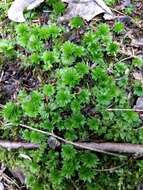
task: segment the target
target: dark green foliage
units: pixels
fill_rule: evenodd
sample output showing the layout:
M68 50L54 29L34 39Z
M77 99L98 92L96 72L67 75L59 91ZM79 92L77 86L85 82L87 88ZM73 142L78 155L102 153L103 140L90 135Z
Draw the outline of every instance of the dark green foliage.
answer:
M134 94L140 97L141 96L143 96L143 85L141 81L136 81L134 85Z
M0 43L0 54L4 54L3 55L8 57L9 58L14 58L16 53L14 49L14 43L7 40L1 40Z
M50 84L47 85L46 83L43 87L43 91L44 95L48 96L52 96L54 93L54 86L53 86Z
M35 117L39 114L41 105L41 97L39 92L35 91L34 91L29 95L27 96L22 99L22 108L26 116L27 115L31 117Z
M124 24L120 22L116 22L114 26L113 31L118 34L124 31Z
M57 106L62 107L66 106L71 100L72 97L69 90L67 89L61 89L57 92L56 99Z
M58 72L59 78L61 81L63 85L69 85L67 86L72 87L79 83L80 76L75 68L72 67L68 68L60 69Z
M62 62L66 65L71 65L74 61L75 63L76 58L80 57L84 55L84 48L81 46L79 46L71 42L68 41L64 43L62 47Z
M140 68L143 66L143 59L139 57L135 57L132 62L135 67Z
M70 22L70 24L72 28L76 28L76 29L84 26L84 22L82 18L77 16L77 17L72 18Z
M21 120L20 119L22 113L19 107L18 108L18 104L17 106L14 102L9 102L4 106L3 111L2 113L4 118L10 122L15 123L16 123Z
M143 133L142 129L136 130L141 125L141 121L137 112L129 111L130 112L119 111L115 112L106 110L110 107L124 109L131 109L136 97L143 96L143 87L141 81L133 79L132 74L133 69L137 70L142 68L143 59L136 57L130 62L122 62L119 52L120 46L113 38L124 31L124 26L117 21L111 31L108 24L102 23L97 25L95 30L89 27L79 41L68 39L63 40L64 32L68 32L72 27L72 31L77 32L84 28L84 21L79 17L73 18L68 29L61 26L55 22L55 15L63 13L65 5L59 1L55 0L48 0L48 6L54 8L54 15L49 16L49 21L53 17L54 22L46 25L26 24L20 24L16 25L16 32L14 40L5 40L0 43L0 53L5 54L6 59L10 60L15 56L23 68L25 67L31 69L33 73L37 73L40 83L35 89L27 89L23 86L17 96L16 100L8 102L3 108L1 112L2 125L12 123L9 128L4 127L4 138L11 131L10 138L37 143L41 146L38 150L20 150L12 152L1 151L0 158L13 167L13 165L20 165L24 171L26 176L26 184L30 190L72 190L76 187L80 190L118 190L116 189L131 190L136 189L137 183L142 179L143 171L142 162L126 160L129 158L118 158L80 149L80 150L70 144L61 143L61 146L52 151L48 145L48 137L39 133L21 128L17 125L20 123L26 124L32 127L54 133L68 140L81 142L98 140L133 143L143 143ZM125 163L125 166L106 172L104 169L112 168ZM108 4L113 4L117 1L109 0ZM18 156L20 155L26 155L28 159ZM15 131L18 131L18 137L15 137ZM17 50L15 53L15 46L17 46Z

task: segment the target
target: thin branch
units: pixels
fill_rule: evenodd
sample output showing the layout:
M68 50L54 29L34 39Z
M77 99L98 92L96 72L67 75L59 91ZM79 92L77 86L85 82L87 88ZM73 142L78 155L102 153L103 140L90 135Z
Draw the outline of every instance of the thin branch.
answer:
M127 164L125 163L121 164L121 165L110 168L96 169L95 170L95 171L100 172L113 172L118 169L124 166L125 165Z
M143 109L131 109L117 108L108 108L107 111L124 111L137 112L143 112Z
M141 129L143 129L143 126L141 126L135 129L133 130L137 131Z
M59 140L67 144L70 144L78 148L89 150L97 152L102 153L113 156L121 157L125 157L126 156L122 155L106 151L98 149L99 148L94 148L81 144L74 142L72 142L63 138L60 137L52 133L48 132L38 129L22 124L20 124L21 127L34 131L36 131L43 134L54 137Z
M14 185L20 190L20 186L14 181L16 180L11 179L9 176L4 173L3 175L2 173L2 178L10 184L13 184Z
M116 62L118 63L131 59L135 57L136 56L130 56L126 57Z

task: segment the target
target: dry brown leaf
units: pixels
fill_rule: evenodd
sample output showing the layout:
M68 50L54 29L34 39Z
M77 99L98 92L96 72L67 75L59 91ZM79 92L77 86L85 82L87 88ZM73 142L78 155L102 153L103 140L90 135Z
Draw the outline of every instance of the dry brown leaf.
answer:
M68 3L68 6L66 14L62 17L60 18L61 22L63 20L68 20L73 17L78 16L79 16L88 21L92 20L94 17L102 13L104 13L104 16L103 16L105 20L110 20L114 18L113 14L110 9L104 2L103 0L62 0L63 2Z
M136 71L134 72L133 73L133 77L137 80L141 81L142 85L143 83L143 73L140 71Z
M134 109L143 110L143 95L142 97L138 97L137 101L136 102L136 106L135 104ZM142 120L143 120L143 112L140 112L139 115Z
M12 4L8 11L8 18L13 21L18 22L25 22L25 17L24 19L23 13L26 8L29 10L33 9L34 8L41 4L44 0L15 0Z
M134 107L135 109L139 109L143 110L143 97L139 97L137 100L136 105Z
M79 16L88 21L92 20L94 17L102 13L104 13L104 16L103 16L105 20L110 20L114 18L112 13L109 7L105 4L103 0L62 0L63 2L68 3L68 6L67 11L65 15L59 19L60 21L67 20L68 20L73 17L78 16ZM13 21L18 22L25 22L25 17L24 19L23 13L26 8L29 10L30 10L40 5L44 0L15 0L8 11L8 18Z

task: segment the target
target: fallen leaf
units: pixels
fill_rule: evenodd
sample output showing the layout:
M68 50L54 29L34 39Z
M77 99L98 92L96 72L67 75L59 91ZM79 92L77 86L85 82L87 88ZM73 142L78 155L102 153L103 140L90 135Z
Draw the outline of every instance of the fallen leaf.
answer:
M142 85L143 83L143 75L142 71L136 71L134 72L133 73L133 77L137 80L141 81Z
M10 169L10 173L12 174L14 178L18 179L21 183L21 184L25 184L25 178L24 174L21 169L17 168L13 169Z
M103 0L62 0L63 2L68 3L67 13L62 17L58 20L61 20L59 21L68 20L73 17L78 16L79 16L88 21L92 20L94 17L102 13L104 13L104 16L103 16L105 20L110 20L114 18L112 13L109 7L105 4ZM25 17L24 19L23 13L25 9L30 10L40 5L44 0L15 0L8 11L8 18L13 21L18 22L25 22Z
M73 17L78 16L79 16L88 21L92 20L94 17L102 13L104 13L104 16L103 16L105 20L110 20L114 18L113 14L110 9L104 2L103 0L62 0L63 2L68 3L67 11L65 15L64 13L64 16L60 18L60 21L68 20Z
M139 97L136 102L136 105L134 107L135 109L139 109L143 110L143 97Z
M25 22L25 17L24 19L23 13L26 8L29 10L33 9L34 8L41 4L44 0L15 0L12 4L8 11L8 18L13 21L18 22Z
M134 109L143 110L143 97L138 97L137 101L136 102L136 106L135 104ZM142 120L143 120L143 112L140 112L139 115Z

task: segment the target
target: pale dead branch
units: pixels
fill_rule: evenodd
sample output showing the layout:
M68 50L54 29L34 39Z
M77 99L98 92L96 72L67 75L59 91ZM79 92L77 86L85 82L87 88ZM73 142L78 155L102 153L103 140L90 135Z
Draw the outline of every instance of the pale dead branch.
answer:
M67 144L70 144L78 148L83 149L89 150L97 152L102 153L113 156L121 157L125 157L126 156L110 152L107 152L103 150L97 149L99 148L94 148L80 144L79 143L70 141L60 137L52 133L40 130L40 129L35 128L22 124L20 124L21 127L34 131L36 131L40 133L44 134L48 136L51 136Z
M88 147L94 149L98 149L109 152L116 152L120 153L133 154L143 154L143 145L141 144L137 144L121 143L111 143L113 142L109 143L111 142L99 143L94 143L90 142L92 143L77 143L80 145Z
M130 109L118 108L108 108L107 111L120 111L127 112L125 111L130 112L143 112L143 109L136 109L132 108L134 109Z
M39 145L31 143L19 142L14 142L10 141L0 140L0 147L6 148L6 149L10 150L22 148L27 149L34 149L39 147Z

